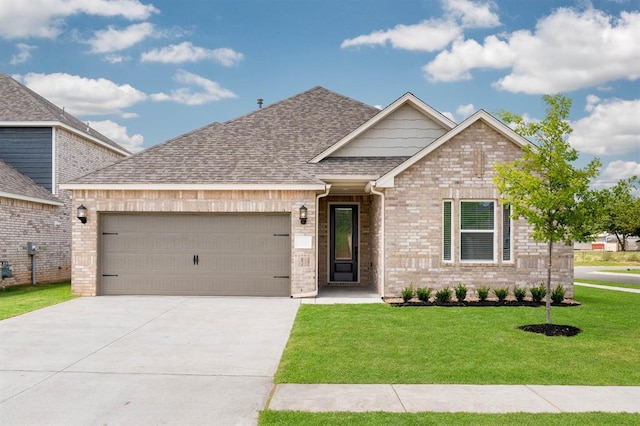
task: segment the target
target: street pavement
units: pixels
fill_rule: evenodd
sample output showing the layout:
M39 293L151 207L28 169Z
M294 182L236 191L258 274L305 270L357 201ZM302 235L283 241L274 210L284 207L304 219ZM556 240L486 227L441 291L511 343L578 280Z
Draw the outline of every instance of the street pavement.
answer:
M578 281L586 279L591 280L595 280L615 282L630 284L636 284L640 287L640 274L624 274L629 269L639 269L639 267L628 267L624 266L618 267L597 266L599 267L589 266L576 266L574 269L574 279ZM617 271L615 272L604 272L602 271Z

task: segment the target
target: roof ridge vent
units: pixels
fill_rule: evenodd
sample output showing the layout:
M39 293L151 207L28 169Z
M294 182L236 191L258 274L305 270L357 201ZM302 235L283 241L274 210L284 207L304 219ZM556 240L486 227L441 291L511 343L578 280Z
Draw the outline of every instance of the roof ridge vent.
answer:
M257 101L257 102L259 109L262 109L263 104L264 100L262 98L258 98Z

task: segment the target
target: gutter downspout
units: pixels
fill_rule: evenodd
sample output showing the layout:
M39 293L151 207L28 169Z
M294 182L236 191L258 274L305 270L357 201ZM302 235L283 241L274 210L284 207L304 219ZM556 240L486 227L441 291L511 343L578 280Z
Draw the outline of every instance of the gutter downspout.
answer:
M316 265L315 270L315 287L314 291L307 293L292 295L292 299L293 298L317 297L318 293L318 271L319 267L318 256L319 244L318 240L319 222L319 199L325 197L329 194L332 185L326 184L325 187L325 192L320 194L316 196L315 203L315 257L315 261Z
M379 258L380 267L382 272L380 276L381 288L381 298L384 299L385 295L385 276L386 272L385 263L385 247L386 243L385 238L385 196L384 192L377 191L375 188L376 182L371 180L364 189L370 193L377 195L381 197L382 208L381 217L381 242L382 246Z

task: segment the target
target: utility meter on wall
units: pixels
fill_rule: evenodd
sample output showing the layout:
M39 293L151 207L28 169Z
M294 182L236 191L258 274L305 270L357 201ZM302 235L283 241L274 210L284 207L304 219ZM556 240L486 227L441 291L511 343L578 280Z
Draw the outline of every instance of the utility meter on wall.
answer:
M37 248L36 244L32 242L28 242L27 245L27 254L31 256L35 255L38 249Z

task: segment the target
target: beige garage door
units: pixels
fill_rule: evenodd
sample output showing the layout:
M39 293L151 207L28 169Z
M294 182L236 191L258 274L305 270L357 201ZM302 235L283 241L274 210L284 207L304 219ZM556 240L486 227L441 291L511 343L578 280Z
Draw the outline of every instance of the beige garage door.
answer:
M100 218L99 293L106 295L139 294L178 295L236 295L259 296L290 296L290 217L285 215L222 214L210 215L171 214L153 215L102 214Z

